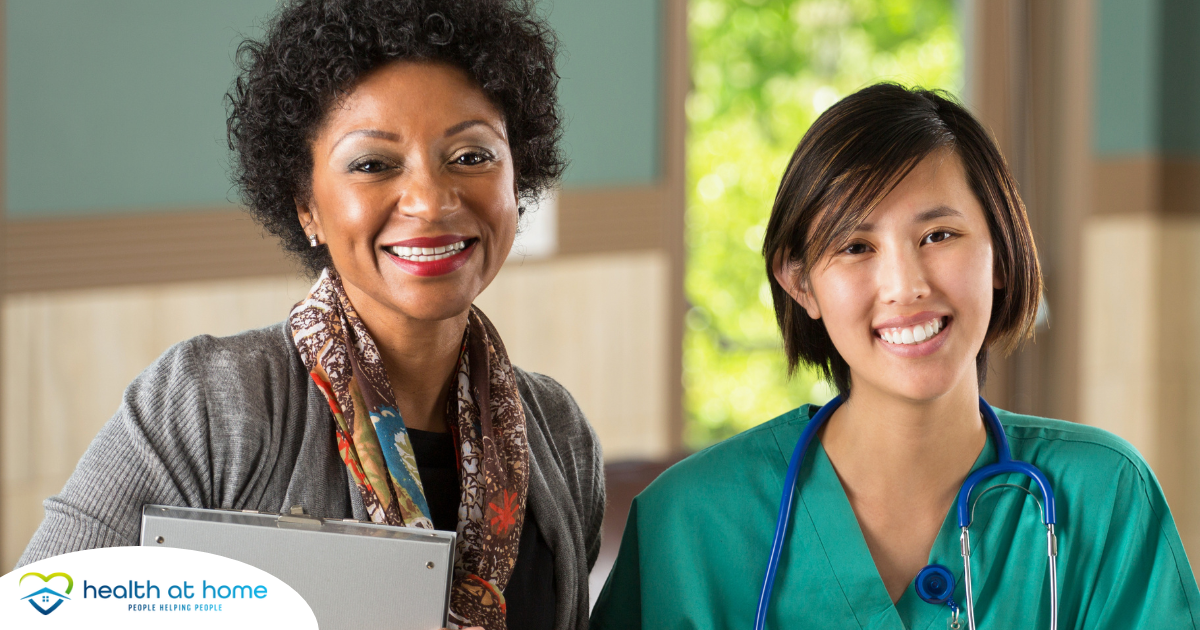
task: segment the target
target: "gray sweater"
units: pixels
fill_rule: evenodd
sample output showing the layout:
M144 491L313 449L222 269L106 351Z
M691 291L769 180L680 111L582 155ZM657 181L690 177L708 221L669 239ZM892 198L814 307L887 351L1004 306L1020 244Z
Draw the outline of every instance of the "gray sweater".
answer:
M93 441L60 494L44 501L45 517L17 566L59 554L89 548L138 544L141 508L146 504L284 512L292 505L303 505L310 514L322 517L367 519L365 508L334 446L334 422L325 398L312 382L284 323L223 338L199 336L174 346L135 379L125 392L122 405ZM588 573L598 554L605 503L604 479L600 447L593 431L567 391L551 378L515 369L526 414L530 457L529 499L538 527L555 556L556 630L586 629L588 618Z

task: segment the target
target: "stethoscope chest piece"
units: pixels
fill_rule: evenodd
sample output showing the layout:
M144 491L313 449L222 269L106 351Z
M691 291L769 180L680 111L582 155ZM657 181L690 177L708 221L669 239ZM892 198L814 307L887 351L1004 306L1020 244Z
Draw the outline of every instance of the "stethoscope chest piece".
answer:
M959 608L953 597L956 582L952 572L945 566L938 564L934 564L924 567L918 574L914 583L915 589L919 597L924 601L931 604L940 605L945 604L950 608L952 616L948 627L952 630L959 630L962 626L959 620Z

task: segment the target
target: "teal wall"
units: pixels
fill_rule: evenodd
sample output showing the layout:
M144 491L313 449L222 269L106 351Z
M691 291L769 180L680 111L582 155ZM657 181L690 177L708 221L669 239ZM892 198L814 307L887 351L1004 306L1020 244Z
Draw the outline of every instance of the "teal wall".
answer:
M278 0L209 0L197 1L125 0L8 0L5 24L7 214L13 219L135 211L155 211L225 205L237 199L228 179L229 154L225 146L223 97L234 76L233 53L241 38L261 34L261 25ZM560 100L568 120L564 146L571 162L564 184L568 186L643 185L658 180L661 131L659 89L660 6L652 0L544 0L544 8L562 41Z
M137 208L153 209L226 204L233 198L227 173L228 155L224 139L224 95L234 75L233 52L242 34L258 34L253 25L275 5L274 0L206 0L202 2L164 2L160 0L8 0L5 26L7 213L13 218Z
M1162 87L1163 100L1162 117L1164 131L1161 145L1164 153L1200 156L1200 3L1195 0L1167 0L1164 4L1162 72L1164 79Z
M1159 109L1160 93L1160 79L1158 57L1161 21L1159 0L1099 0L1096 6L1098 23L1096 31L1095 52L1096 65L1094 111L1094 150L1100 154L1142 153L1157 150L1160 121Z
M564 51L560 58L560 101L568 120L564 145L571 162L565 177L565 185L585 186L652 183L658 179L662 149L660 91L661 6L653 0L542 0L549 10L549 18L560 38Z
M1098 0L1097 7L1093 144L1095 153L1100 156L1155 154L1200 156L1200 4L1193 0Z

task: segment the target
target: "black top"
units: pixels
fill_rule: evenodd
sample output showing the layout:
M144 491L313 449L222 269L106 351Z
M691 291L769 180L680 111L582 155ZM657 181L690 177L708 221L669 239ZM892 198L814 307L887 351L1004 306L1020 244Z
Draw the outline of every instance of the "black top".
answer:
M531 506L527 502L524 523L520 538L516 564L504 592L507 608L507 627L513 630L553 630L556 606L554 560L553 553L537 527ZM435 528L444 531L456 531L460 498L460 484L456 450L452 434L408 429L427 501Z

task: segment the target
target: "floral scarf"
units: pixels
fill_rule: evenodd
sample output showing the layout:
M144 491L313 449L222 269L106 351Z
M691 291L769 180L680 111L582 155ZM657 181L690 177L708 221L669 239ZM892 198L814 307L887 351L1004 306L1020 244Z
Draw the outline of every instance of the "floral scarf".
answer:
M451 621L460 626L480 625L489 630L506 630L504 590L514 568L524 516L529 474L529 454L523 407L506 351L494 327L481 311L472 306L454 377L457 392L448 400L447 421L458 445L461 485L456 566L451 598ZM325 269L305 300L296 305L288 320L295 344L314 382L324 393L335 419L337 448L358 488L371 521L390 525L433 528L415 456L379 351L350 302L335 270Z

